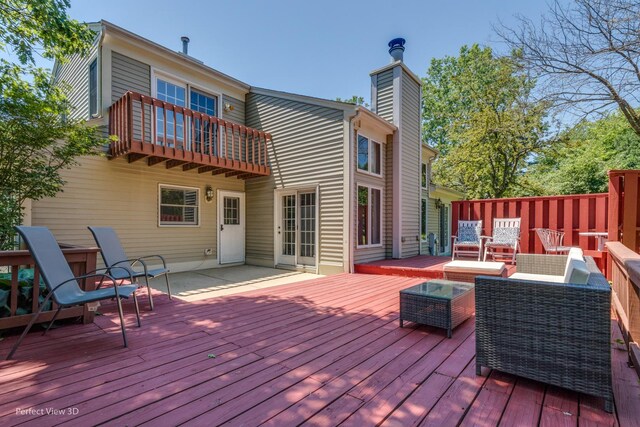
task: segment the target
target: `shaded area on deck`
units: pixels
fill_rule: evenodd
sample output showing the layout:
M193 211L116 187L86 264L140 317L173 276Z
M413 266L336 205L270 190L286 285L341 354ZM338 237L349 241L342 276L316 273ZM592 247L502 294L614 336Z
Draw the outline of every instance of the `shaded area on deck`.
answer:
M419 277L427 279L440 279L444 277L443 270L444 265L451 261L451 257L424 255L417 256L401 259L388 259L359 264L354 265L355 273L366 274L372 274L407 277ZM515 265L506 264L509 276L517 270ZM465 258L467 261L472 259Z
M43 336L31 333L17 354L17 361L0 362L0 422L4 425L36 425L64 423L68 425L175 425L186 421L191 425L296 425L306 421L315 425L406 425L553 425L636 425L640 417L640 385L634 371L626 365L626 353L612 343L615 413L610 415L601 410L603 401L486 369L483 376L475 376L475 348L474 319L468 320L455 330L452 339L446 339L444 331L427 327L398 327L398 291L418 283L421 279L381 276L344 274L198 302L169 301L164 295L158 295L155 313L143 310L143 328L133 328L132 304L126 303L130 348L122 348L117 317L112 306L105 306L94 324L65 326ZM16 408L51 408L77 408L77 415L58 415L16 414ZM14 341L13 337L0 342L0 351L3 355ZM615 323L613 341L621 336Z

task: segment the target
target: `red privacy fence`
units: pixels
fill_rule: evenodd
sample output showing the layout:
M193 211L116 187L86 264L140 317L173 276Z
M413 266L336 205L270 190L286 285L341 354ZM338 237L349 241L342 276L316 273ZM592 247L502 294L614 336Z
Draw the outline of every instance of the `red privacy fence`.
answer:
M521 251L525 253L544 253L542 245L536 234L535 228L547 228L565 232L564 244L568 246L579 246L586 250L597 250L597 245L595 237L579 236L580 232L608 232L608 193L597 194L532 197L457 201L452 203L452 232L454 236L457 232L458 220L483 220L483 235L492 236L493 218L521 218Z

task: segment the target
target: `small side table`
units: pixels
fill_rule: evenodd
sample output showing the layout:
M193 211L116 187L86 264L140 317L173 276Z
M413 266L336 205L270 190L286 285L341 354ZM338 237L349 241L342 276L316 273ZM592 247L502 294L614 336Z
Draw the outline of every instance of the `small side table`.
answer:
M606 242L608 237L608 233L606 232L581 232L580 231L579 236L591 237L595 237L596 239L597 245L597 249L600 253L604 250L604 246Z
M475 299L474 284L470 283L441 280L432 280L400 291L400 328L405 320L427 325L446 329L448 338L452 338L452 330L463 322L475 312Z

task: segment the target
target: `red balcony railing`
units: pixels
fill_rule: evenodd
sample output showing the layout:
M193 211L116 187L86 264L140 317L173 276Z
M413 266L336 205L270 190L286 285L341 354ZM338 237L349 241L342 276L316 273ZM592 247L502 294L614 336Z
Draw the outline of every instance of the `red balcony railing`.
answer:
M208 172L246 179L271 174L268 162L267 146L271 138L270 134L235 123L133 92L128 92L113 104L109 111L109 134L118 136L118 140L110 144L110 154L112 158L127 156L129 163L146 158L149 166L164 162L167 168L182 166L183 170L197 169L201 173Z

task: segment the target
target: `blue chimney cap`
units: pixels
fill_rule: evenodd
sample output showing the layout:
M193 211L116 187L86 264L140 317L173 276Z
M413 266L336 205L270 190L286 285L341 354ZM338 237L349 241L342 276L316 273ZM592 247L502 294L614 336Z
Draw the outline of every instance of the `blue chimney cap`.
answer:
M388 44L389 48L391 49L400 48L403 50L404 50L404 46L405 42L406 42L404 38L394 38L396 39L392 39Z

